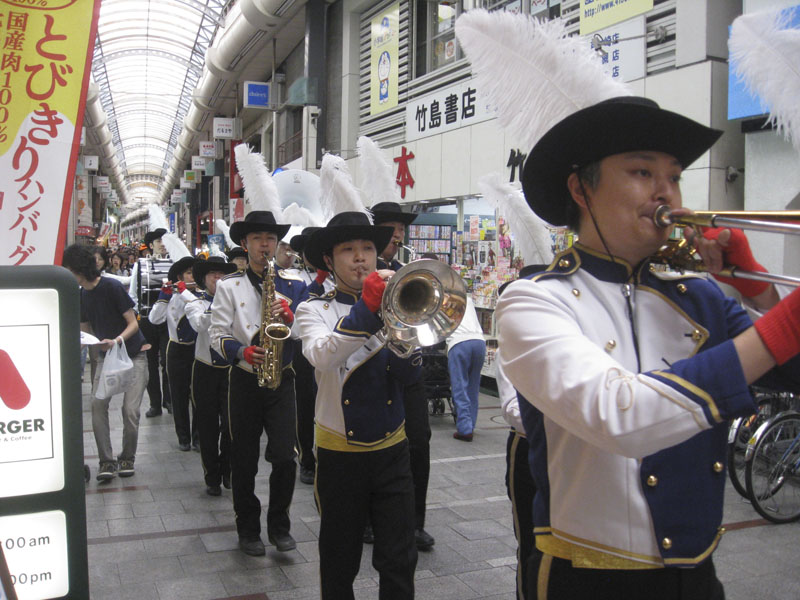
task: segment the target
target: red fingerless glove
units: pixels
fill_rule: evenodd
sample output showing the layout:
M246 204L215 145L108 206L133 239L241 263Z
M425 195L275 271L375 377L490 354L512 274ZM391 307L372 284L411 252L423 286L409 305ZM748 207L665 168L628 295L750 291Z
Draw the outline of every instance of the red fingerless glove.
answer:
M323 270L318 269L316 273L315 281L320 285L324 283L328 276L328 272Z
M734 266L740 269L748 271L767 272L766 268L755 260L744 232L740 229L730 228L731 234L727 248L722 249L726 266ZM727 277L714 274L714 278L733 287L739 291L743 297L750 298L758 295L764 292L770 284L766 282ZM725 228L703 228L703 238L715 240Z
M161 292L162 293L168 296L171 296L173 292L171 283L167 282L162 285Z
M294 315L290 308L288 303L286 299L281 298L280 301L284 314L283 317L284 323L287 325L291 325L294 320Z
M362 291L362 299L367 307L372 312L377 312L381 305L382 297L387 283L380 277L377 272L373 272L368 275L364 281Z
M179 293L183 293L187 289L186 285L184 281L178 281L176 285L177 289Z
M755 323L756 330L769 351L779 366L783 364L800 352L800 288L796 288L793 292L783 299L759 319Z
M243 357L246 362L256 367L256 364L253 359L253 354L254 356L255 350L259 347L253 345L246 347L243 351Z

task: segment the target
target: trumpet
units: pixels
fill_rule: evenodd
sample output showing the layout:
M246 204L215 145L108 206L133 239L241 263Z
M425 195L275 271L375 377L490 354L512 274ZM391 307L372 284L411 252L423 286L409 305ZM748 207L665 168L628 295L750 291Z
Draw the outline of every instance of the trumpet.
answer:
M699 211L693 215L672 216L670 206L662 205L657 208L653 216L654 223L660 227L667 227L674 224L707 227L730 227L767 232L800 235L800 225L789 223L777 223L766 219L770 218L781 221L800 221L800 211L763 211L759 212L737 211L719 212ZM696 250L686 239L669 241L653 258L653 262L666 264L682 273L686 271L709 272L697 255ZM779 274L743 270L733 266L727 266L716 275L795 286L800 286L800 278ZM762 219L751 219L739 218L745 216L760 216Z
M405 249L409 254L409 262L414 261L416 256L416 251L413 247L406 245L400 240L394 240L392 243L400 249Z

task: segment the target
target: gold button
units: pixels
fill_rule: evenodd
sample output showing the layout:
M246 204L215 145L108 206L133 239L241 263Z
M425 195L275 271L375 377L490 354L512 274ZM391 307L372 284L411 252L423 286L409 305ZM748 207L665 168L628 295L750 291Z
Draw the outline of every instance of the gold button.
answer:
M714 472L719 473L723 472L723 464L718 461L714 463L712 469L713 467Z
M328 303L324 303L323 306L323 307L326 311L329 307L329 304Z
M648 486L653 487L655 487L658 483L658 478L653 475L648 476L648 477L646 481Z
M687 288L685 284L681 283L677 285L677 290L680 294L684 294L687 292Z
M348 436L353 437L354 434L352 430L348 431Z
M727 531L725 527L719 527L718 530L719 535L723 535Z
M657 270L656 269L654 264L650 264L649 266L649 270L652 274L653 273Z
M698 330L694 330L691 335L692 339L695 341L699 341L703 338L702 333Z
M350 403L349 399L345 399L344 402L345 405L349 405Z
M387 402L388 405L391 405L392 404L392 400L390 398Z
M389 437L391 434L391 432L386 432L385 435L385 437Z
M580 297L580 291L577 289L572 289L572 294L576 297Z
M610 352L612 350L616 347L616 341L612 339L607 342L605 346L605 350L606 352Z
M250 326L248 323L246 326L246 329L249 329L250 327Z
M662 541L662 547L666 550L667 550L671 549L672 545L672 540L669 538L664 538Z
M236 281L235 285L237 286L241 283L239 281Z
M240 304L240 307L244 307L245 305L244 301L243 303L242 301Z
M567 258L563 258L559 260L558 265L558 266L562 268L566 268L570 266L570 262Z

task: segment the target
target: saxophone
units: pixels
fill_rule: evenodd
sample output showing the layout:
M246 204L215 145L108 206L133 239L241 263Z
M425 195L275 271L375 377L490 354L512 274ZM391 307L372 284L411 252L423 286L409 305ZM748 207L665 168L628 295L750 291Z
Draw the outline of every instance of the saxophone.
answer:
M265 253L266 264L262 273L263 277L261 305L261 322L259 332L259 346L265 349L264 363L256 367L256 371L259 387L266 387L272 390L277 389L281 383L282 371L282 358L284 341L290 336L290 328L281 321L277 320L273 321L271 315L271 306L276 298L274 280L275 276L274 261L267 258Z

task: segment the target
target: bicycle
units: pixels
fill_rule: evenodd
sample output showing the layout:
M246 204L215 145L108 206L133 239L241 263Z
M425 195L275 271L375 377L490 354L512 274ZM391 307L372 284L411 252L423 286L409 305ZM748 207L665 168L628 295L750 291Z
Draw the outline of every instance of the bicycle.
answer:
M746 460L745 481L750 500L755 510L764 518L775 523L787 523L800 519L800 413L793 411L787 411L777 415L763 424L749 442L750 452Z

